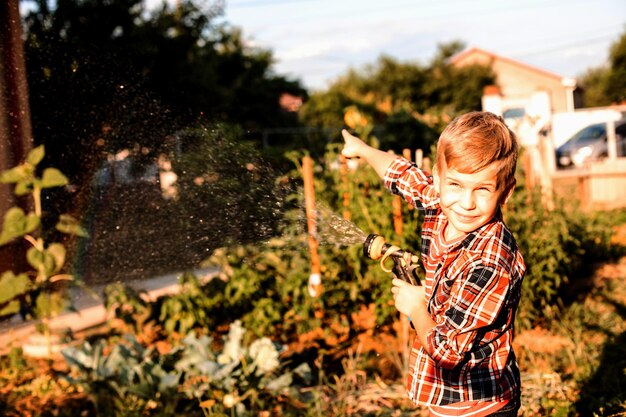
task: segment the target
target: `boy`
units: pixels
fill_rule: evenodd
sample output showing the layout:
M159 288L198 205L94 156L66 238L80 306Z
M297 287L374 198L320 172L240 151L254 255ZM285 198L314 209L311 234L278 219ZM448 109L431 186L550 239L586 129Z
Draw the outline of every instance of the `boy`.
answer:
M411 205L425 209L422 230L422 256L425 273L425 286L413 286L395 277L392 290L396 308L411 319L416 333L410 356L407 391L414 404L428 406L432 416L516 416L520 405L520 373L512 347L513 327L525 266L514 237L503 222L501 208L510 197L515 186L515 170L518 153L517 139L501 118L487 112L471 112L457 118L448 125L439 138L432 178L404 158L371 147L343 129L345 144L341 154L349 158L360 157L373 167L389 189L402 197Z

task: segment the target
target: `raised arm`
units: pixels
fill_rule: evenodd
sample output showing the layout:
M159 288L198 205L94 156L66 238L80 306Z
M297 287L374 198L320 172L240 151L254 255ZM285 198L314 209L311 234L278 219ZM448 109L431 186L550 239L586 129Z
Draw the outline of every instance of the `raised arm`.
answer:
M371 147L361 140L344 129L342 133L345 143L342 152L343 155L348 158L354 158L358 157L363 159L374 169L381 179L384 179L384 176L391 163L396 159L396 155Z

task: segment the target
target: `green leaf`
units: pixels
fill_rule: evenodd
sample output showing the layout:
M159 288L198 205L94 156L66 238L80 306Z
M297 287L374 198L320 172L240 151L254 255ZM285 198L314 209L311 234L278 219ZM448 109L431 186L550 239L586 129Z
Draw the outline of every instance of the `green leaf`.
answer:
M89 237L89 232L81 226L75 218L70 215L64 214L59 216L59 221L55 228L62 233L70 234L85 238Z
M22 164L15 167L0 173L0 183L17 183L32 179L34 170L30 167L24 164Z
M41 186L43 188L49 188L67 185L68 181L67 177L59 170L55 168L48 168L43 171Z
M291 373L285 373L276 378L272 380L267 384L265 388L275 393L277 393L291 386L293 382L293 378Z
M47 249L47 253L51 255L54 260L55 266L54 271L55 273L61 270L65 262L66 256L66 250L63 244L57 243L52 243Z
M5 244L13 239L24 235L33 231L39 226L40 222L39 218L33 213L26 215L22 209L18 207L12 207L7 212L4 219L2 232L0 235L0 245Z
M12 300L6 305L0 308L0 317L4 317L11 316L18 313L20 310L20 302L17 300Z
M46 276L47 277L51 276L56 270L55 258L49 253L45 250L42 252L33 247L27 250L27 261L32 267L38 271L42 268Z
M31 283L27 275L23 273L15 276L12 271L6 271L0 278L0 304L4 304L8 301L25 294L29 290Z
M18 183L17 184L14 191L14 193L18 196L20 196L32 193L33 189L33 185L34 181L23 181Z
M26 222L24 226L24 234L32 232L39 227L40 223L40 218L36 214L31 212L26 217Z
M35 309L37 318L46 317L52 317L57 316L61 312L62 312L66 304L66 301L64 297L60 292L56 292L50 293L43 292L39 294L36 300L36 307Z
M45 152L44 145L41 145L31 150L28 155L26 161L34 167L38 165L41 161L45 155Z

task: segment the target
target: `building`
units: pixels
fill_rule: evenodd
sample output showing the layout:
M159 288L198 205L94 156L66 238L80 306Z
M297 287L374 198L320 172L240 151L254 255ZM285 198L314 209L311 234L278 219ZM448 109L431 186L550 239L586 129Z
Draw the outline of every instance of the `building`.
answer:
M577 199L585 209L612 209L626 206L626 157L616 157L616 152L610 153L608 158L586 164L581 169L556 170L555 149L580 129L592 123L607 123L607 131L611 131L609 125L626 116L626 106L612 106L604 108L580 109L580 93L575 80L477 48L470 48L452 57L450 61L452 65L459 66L478 64L491 67L496 76L496 85L486 87L483 92L482 105L483 109L503 116L504 120L516 133L525 151L521 162L525 170L527 186L539 185L544 193L546 208L552 208L554 204L553 195L558 195L567 200Z
M569 78L502 56L474 47L465 50L451 58L451 65L462 66L476 64L490 66L497 77L497 85L488 87L483 98L483 108L506 117L517 118L529 113L545 113L549 114L572 111L580 101L576 89L576 80Z

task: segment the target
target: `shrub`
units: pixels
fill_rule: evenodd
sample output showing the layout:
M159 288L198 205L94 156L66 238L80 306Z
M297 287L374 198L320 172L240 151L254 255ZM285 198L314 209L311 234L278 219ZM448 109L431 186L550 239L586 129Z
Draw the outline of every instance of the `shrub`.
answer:
M522 289L523 293L518 315L518 323L524 329L540 324L548 324L552 321L560 318L564 305L569 302L573 292L568 290L573 287L584 289L583 283L588 278L594 263L609 259L614 252L610 249L611 228L606 219L598 213L583 212L577 205L561 200L556 200L555 208L551 210L545 209L540 191L536 190L529 192L522 188L516 191L506 215L507 223L515 235L527 267Z

